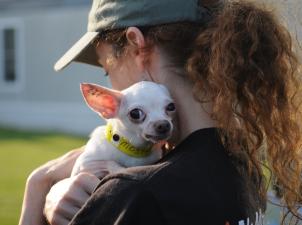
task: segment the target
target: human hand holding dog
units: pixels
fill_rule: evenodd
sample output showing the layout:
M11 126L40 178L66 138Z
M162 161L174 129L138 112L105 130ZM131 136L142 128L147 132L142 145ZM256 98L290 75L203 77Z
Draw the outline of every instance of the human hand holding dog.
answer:
M80 171L77 175L62 180L57 183L52 187L47 195L44 210L44 214L48 222L52 225L67 225L75 215L85 203L92 193L100 181L99 179L110 173L116 172L124 168L115 162L113 161L101 160L90 162L83 164Z
M89 173L81 173L77 175L63 180L62 180L57 183L52 187L47 195L44 210L44 214L48 222L52 225L67 225L84 204L100 181L96 176Z
M101 178L109 173L113 173L122 168L116 163L112 161L96 161L92 163L84 165L81 169L81 174L68 182L63 180L66 178L69 179L73 166L76 160L83 151L84 148L80 148L71 151L60 157L46 163L33 171L30 175L27 180L24 197L21 215L19 221L19 225L38 225L47 224L43 212L44 204L50 204L45 206L46 209L44 214L49 218L58 217L61 212L57 208L62 205L50 206L54 203L50 201L49 196L55 196L57 192L56 202L62 202L65 196L59 193L58 186L63 187L65 184L67 193L64 194L77 198L78 193L81 193L81 190L90 189L95 189L95 182L99 182L99 179L93 179L90 175L85 178L87 173L92 173ZM79 184L86 179L90 179L93 180L85 186ZM44 199L48 196L48 202ZM61 180L65 181L59 184ZM51 191L51 195L47 194ZM85 203L84 199L81 203ZM91 187L86 186L91 184ZM80 190L73 191L77 189Z
M56 159L50 161L41 166L33 171L27 179L24 196L21 214L19 222L19 225L37 225L46 224L45 218L43 215L43 210L45 202L45 198L51 187L60 180L70 176L71 171L75 162L78 157L83 151L84 148L80 148L71 151Z

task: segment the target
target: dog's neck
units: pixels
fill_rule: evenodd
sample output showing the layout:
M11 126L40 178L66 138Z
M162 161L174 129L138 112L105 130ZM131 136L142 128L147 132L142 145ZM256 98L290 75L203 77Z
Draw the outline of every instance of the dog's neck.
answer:
M110 124L112 128L112 132L126 139L136 148L144 148L150 146L151 143L143 138L142 136L137 134L136 132L131 130L123 125L121 121L117 119L109 119L106 124Z

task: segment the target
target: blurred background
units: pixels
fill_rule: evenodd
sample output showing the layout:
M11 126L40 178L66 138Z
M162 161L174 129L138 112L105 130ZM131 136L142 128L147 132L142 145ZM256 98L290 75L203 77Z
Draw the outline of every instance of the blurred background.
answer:
M90 9L91 1L83 0L0 0L0 225L8 225L17 224L21 208L22 199L26 178L34 168L51 159L61 155L71 149L84 145L90 132L97 126L105 123L87 107L82 98L79 88L80 82L91 82L109 86L108 80L104 76L104 71L96 67L75 63L59 73L54 72L53 65L86 31L88 13ZM302 41L302 0L266 0L278 11L281 18L287 25L297 39ZM277 224L279 219L279 210L275 207L269 206L267 224Z
M108 86L108 81L103 75L103 70L96 67L75 63L61 72L57 73L53 70L53 65L86 31L88 13L90 9L91 1L83 0L0 0L0 225L17 225L21 208L23 193L26 180L31 171L43 163L59 156L71 149L79 147L85 144L89 134L95 127L104 123L100 117L89 109L84 102L78 85L82 82L92 82Z
M61 72L57 73L53 70L54 63L86 32L87 22L87 17L90 7L90 1L82 0L0 0L0 100L0 124L5 127L10 127L44 131L55 130L75 134L85 135L100 122L99 118L84 105L79 88L80 82L92 82L104 84L108 84L107 80L102 75L103 71L96 67L75 63Z

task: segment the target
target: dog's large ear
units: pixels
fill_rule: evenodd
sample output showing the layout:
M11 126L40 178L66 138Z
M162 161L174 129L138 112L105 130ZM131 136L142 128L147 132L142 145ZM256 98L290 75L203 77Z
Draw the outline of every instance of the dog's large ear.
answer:
M117 91L107 88L94 84L88 83L81 83L80 88L87 105L104 118L107 119L113 118L117 115L119 108L122 96L121 92Z

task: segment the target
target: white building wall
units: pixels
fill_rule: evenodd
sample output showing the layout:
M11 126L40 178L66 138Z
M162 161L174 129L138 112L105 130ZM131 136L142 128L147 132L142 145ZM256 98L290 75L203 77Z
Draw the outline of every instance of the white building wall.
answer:
M28 129L50 130L54 130L87 135L94 127L103 122L100 118L87 107L82 98L79 88L80 82L90 82L108 85L108 81L103 77L103 71L99 68L78 63L74 63L61 72L57 73L53 71L53 65L73 43L75 43L86 31L87 18L89 7L82 7L66 8L54 9L56 8L34 10L2 12L0 14L0 27L2 21L18 20L22 26L22 40L24 51L21 51L23 61L21 63L22 73L20 74L22 82L17 89L9 88L6 90L0 87L0 126L4 126Z

